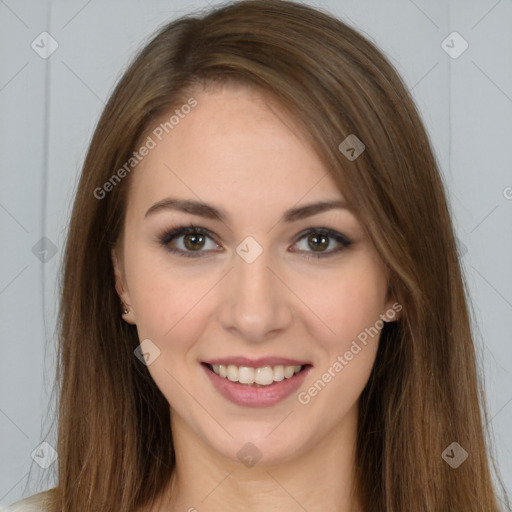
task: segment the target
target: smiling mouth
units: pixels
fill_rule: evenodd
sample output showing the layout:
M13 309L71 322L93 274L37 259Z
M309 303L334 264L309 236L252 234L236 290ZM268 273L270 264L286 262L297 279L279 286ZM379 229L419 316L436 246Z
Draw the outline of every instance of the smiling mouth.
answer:
M234 383L245 386L256 387L269 387L285 380L291 379L311 366L310 364L300 365L281 365L257 367L257 368L245 366L227 365L215 365L207 363L201 363L201 364L220 377L224 378Z

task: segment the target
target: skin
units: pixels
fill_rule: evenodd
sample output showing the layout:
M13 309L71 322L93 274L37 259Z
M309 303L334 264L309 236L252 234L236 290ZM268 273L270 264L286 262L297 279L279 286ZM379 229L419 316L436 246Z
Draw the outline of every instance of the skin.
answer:
M338 208L290 223L278 222L286 209L323 200L344 199L332 177L284 111L273 100L252 89L232 85L195 93L198 104L144 159L131 174L124 233L112 254L118 292L130 312L122 317L137 328L140 340L150 339L161 353L148 367L152 377L170 404L172 429L177 457L176 470L157 510L175 511L321 511L357 512L361 506L352 491L357 422L357 402L373 368L380 332L306 405L299 403L296 393L268 408L237 406L219 395L199 362L218 357L236 355L249 357L280 356L309 361L313 367L299 391L307 390L348 349L357 336L389 310L394 301L388 294L388 272L354 212ZM214 237L196 246L203 256L190 259L167 251L158 241L164 230L192 222L211 231ZM229 219L225 222L167 209L144 217L151 205L169 196L206 202L227 211ZM332 254L324 258L303 258L315 254L315 244L297 236L309 228L331 228L351 239L352 245L334 254L340 244L331 238L323 250ZM236 253L236 247L248 236L252 236L264 250L250 265ZM263 456L256 465L247 468L236 455L247 442L252 442ZM186 252L182 234L171 243Z

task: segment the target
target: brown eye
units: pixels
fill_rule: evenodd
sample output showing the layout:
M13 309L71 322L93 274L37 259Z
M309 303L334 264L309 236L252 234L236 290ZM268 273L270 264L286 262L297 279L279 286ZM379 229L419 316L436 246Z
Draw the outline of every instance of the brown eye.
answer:
M322 251L328 247L329 245L329 239L327 236L320 234L321 235L314 234L313 235L309 235L308 239L308 243L311 248L315 251Z
M204 246L205 238L204 234L196 233L189 234L183 235L184 244L187 249L192 250L200 249Z
M317 228L315 229L310 229L301 235L298 241L299 242L305 238L306 243L304 247L298 251L304 253L304 257L308 259L312 257L318 258L331 256L340 252L351 245L353 242L344 235L336 231L326 228ZM328 251L326 249L336 244L339 246Z
M187 226L181 226L166 232L159 238L159 242L167 251L186 257L198 257L205 256L209 249L215 250L219 247L213 240L212 234L206 229L201 227L191 225ZM209 239L212 247L207 248ZM206 248L206 250L201 250Z

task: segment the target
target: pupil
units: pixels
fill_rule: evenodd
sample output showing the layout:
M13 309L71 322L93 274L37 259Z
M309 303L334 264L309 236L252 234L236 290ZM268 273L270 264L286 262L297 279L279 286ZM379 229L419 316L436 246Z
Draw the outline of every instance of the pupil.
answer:
M311 235L309 238L310 241L313 241L313 245L310 244L312 248L316 251L323 249L325 249L328 245L328 240L326 236L322 235ZM317 244L320 239L324 242L320 244L322 245L314 245Z
M203 247L198 247L197 243L199 239L199 244L202 240L204 243L204 238L202 234L196 234L198 233L194 234L189 234L185 235L184 240L185 246L189 249L195 249ZM191 241L191 244L188 243Z

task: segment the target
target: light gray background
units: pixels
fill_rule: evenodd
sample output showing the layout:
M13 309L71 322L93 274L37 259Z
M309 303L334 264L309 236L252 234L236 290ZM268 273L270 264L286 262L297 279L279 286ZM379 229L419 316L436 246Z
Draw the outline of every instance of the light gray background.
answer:
M51 393L54 375L57 275L76 181L92 132L107 98L131 56L158 27L176 16L207 6L204 1L100 1L0 0L0 216L1 238L0 283L0 327L2 348L0 362L0 506L53 485L53 466L43 471L30 456L43 440L55 445L55 433L47 433L55 406ZM512 488L512 350L510 322L512 315L512 4L511 0L452 1L402 0L388 1L312 0L308 3L326 8L366 34L387 54L406 81L421 111L449 189L449 199L464 258L463 263L473 299L475 319L498 460L507 489ZM452 31L458 31L470 46L457 58L449 57L440 44ZM58 42L58 48L48 59L42 59L30 45L45 30ZM43 264L32 249L44 235L56 246L57 253ZM48 478L45 486L27 485L30 467L32 478Z

